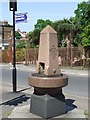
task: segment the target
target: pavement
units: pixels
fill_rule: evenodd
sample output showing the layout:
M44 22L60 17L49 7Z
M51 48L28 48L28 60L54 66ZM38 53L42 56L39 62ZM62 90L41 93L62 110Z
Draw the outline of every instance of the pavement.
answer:
M14 87L10 84L3 83L3 80L0 84L0 94L3 94L1 95L0 104L0 108L2 112L2 114L1 118L40 118L40 117L35 115L31 113L30 112L30 105L31 95L33 92L33 88L31 87L29 87L25 89L25 87L23 88L22 86L18 86L19 89L20 90L15 93L12 92L12 87ZM88 111L88 99L87 97L83 97L71 95L69 94L65 94L66 101L70 101L69 108L74 108L70 110L69 110L67 114L56 117L57 118L82 118L86 120L87 116L87 112L85 111ZM70 69L62 68L62 73L76 75L80 75L84 76L84 75L88 76L88 70L74 70ZM26 65L17 65L17 69L26 70L24 71L29 71L30 69L34 71L35 71L36 67L36 65L24 66ZM8 64L0 64L0 66L7 66L7 70L10 65L12 70L12 65Z
M16 92L18 93L13 93L12 90L12 85L8 84L6 84L2 82L2 84L1 83L0 86L0 92L1 90L1 85L2 85L2 102L0 103L0 107L2 107L2 118L40 118L40 117L31 113L30 112L30 105L31 95L33 92L33 88L31 87L24 89L22 88L24 87L18 86L18 88L22 90L18 91ZM66 103L70 103L68 104L67 105L67 109L69 109L67 114L55 117L56 118L84 118L88 117L83 113L87 110L88 110L88 99L86 98L81 97L72 95L65 94L66 99Z

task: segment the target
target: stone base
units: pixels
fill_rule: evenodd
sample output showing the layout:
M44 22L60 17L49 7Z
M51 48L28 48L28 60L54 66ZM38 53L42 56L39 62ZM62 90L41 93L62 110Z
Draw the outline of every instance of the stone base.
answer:
M63 94L59 94L55 96L51 96L47 94L45 95L38 95L32 94L31 99L31 101L30 112L44 118L50 118L58 116L66 113L66 111L65 98Z

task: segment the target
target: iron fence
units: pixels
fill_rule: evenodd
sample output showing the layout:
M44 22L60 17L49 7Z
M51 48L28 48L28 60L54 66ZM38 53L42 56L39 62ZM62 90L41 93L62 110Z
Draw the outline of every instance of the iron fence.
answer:
M70 67L77 66L83 66L84 63L86 67L87 65L88 67L89 62L88 62L90 59L90 50L87 52L86 53L84 57L83 56L83 47L79 48L80 47L75 47L69 48L63 47L65 48L58 48L58 53L59 65L62 66L72 66ZM26 48L22 49L16 49L16 63L20 63L24 64L23 63L29 64L33 64L34 63L35 65L38 59L38 50L40 49L36 48L32 48L26 49L28 48L24 49ZM2 62L0 59L0 63L1 62L9 63L10 62L9 58L11 55L9 51L10 50L2 50L0 54L1 54L2 60ZM43 53L44 55L44 50ZM84 62L85 60L85 64ZM13 55L12 56L13 58Z

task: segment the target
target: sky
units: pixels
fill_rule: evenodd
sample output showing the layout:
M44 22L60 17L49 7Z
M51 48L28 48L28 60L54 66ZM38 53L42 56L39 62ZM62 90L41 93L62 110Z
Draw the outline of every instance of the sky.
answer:
M31 31L34 29L34 25L35 25L38 19L45 19L43 20L50 19L52 21L60 20L60 19L73 17L75 16L74 11L74 10L77 9L78 2L79 3L81 2L81 0L74 2L69 1L65 2L67 1L62 2L62 1L59 2L56 0L58 2L53 1L55 2L35 2L36 1L32 2L29 2L29 0L26 1L28 2L23 1L25 2L18 2L17 5L17 12L15 13L23 13L28 12L29 17L29 21L26 23L18 23L15 25L16 31L18 28L22 31L30 32ZM9 3L10 2L2 0L4 1L0 3L0 21L7 20L9 24L13 25L13 12L11 11L9 11Z

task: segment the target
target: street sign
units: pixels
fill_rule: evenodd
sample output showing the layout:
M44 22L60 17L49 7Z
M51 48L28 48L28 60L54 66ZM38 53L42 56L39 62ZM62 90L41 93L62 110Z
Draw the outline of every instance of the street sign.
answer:
M28 13L18 13L16 14L15 15L15 23L28 22L29 16L28 18Z

